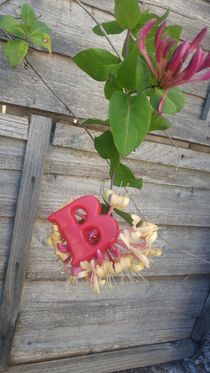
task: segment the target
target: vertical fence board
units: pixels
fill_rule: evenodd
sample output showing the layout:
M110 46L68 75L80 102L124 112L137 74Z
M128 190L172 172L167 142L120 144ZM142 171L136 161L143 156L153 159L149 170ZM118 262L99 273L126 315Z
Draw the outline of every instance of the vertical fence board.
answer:
M1 321L0 332L1 337L0 342L0 368L4 368L8 366L10 353L19 307L23 284L25 277L26 267L37 207L41 186L47 150L49 142L51 127L51 118L32 115L30 121L29 134L24 163L23 168L15 219L8 264L6 275L0 312L0 317Z

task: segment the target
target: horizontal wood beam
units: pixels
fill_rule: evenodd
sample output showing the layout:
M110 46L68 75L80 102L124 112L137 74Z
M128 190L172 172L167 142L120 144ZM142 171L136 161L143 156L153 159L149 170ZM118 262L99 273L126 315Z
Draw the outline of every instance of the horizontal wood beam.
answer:
M148 346L139 347L89 355L50 361L25 365L14 366L9 368L8 373L66 373L72 372L83 373L105 373L145 366L181 359L191 356L195 348L195 345L191 339L188 339L179 341L166 343L162 343Z

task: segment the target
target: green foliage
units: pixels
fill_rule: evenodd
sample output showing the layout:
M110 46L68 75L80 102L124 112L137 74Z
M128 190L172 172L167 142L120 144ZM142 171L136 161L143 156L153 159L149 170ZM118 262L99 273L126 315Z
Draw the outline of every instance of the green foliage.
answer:
M132 96L127 94L123 92L115 92L112 96L110 102L109 113L110 123L114 138L115 144L120 154L124 157L131 153L134 149L138 147L144 139L149 129L151 117L151 111L149 102L146 96L142 95Z
M133 29L137 24L139 20L140 16L140 9L138 3L134 0L115 0L115 9L114 14L116 19L118 23L124 30L127 29Z
M24 24L29 26L32 27L34 25L35 21L35 13L31 7L27 4L25 4L22 6L22 10L21 14L22 20Z
M177 87L175 87L170 89L168 95L167 95L163 105L162 112L168 114L175 114L180 111L181 111L184 106L185 102L185 98L183 92ZM158 107L160 100L163 96L165 92L164 90L158 89L156 88L153 92L150 97L150 102L153 107L156 111L158 111Z
M116 208L114 208L114 212L118 214L120 216L131 226L132 226L132 222L133 220L130 214L127 213L120 209ZM103 193L102 196L102 197L105 203L105 207L106 205L109 209L111 206L106 199ZM104 204L100 204L102 205L103 208L104 206Z
M0 25L8 32L15 35L15 36L22 37L24 36L24 31L16 27L17 26L19 25L18 21L9 15L6 15L0 18Z
M17 40L13 41L9 40L6 45L5 49L4 50L6 56L12 67L16 68L21 61L25 56L27 52L28 48L28 44L25 42L21 40Z
M108 80L106 81L104 89L104 92L106 99L110 100L112 96L113 93L117 91L123 91L123 88L118 85L116 81L116 76L114 74L110 74L110 76Z
M6 56L12 67L17 67L27 53L28 49L27 42L29 38L34 44L44 47L51 53L51 37L46 33L53 32L44 22L40 22L35 20L35 14L33 9L27 4L23 4L21 14L23 24L19 24L17 20L12 17L8 15L2 16L0 19L0 25L8 32L13 35L18 37L25 38L25 41L21 40L11 40L7 42L6 46L4 51Z
M101 24L104 29L108 35L111 34L119 34L123 32L124 31L120 26L117 21L109 21L111 22L101 23ZM103 37L104 35L100 29L100 28L97 24L92 30L96 35L101 36Z
M136 81L136 69L137 59L140 54L140 50L136 47L124 60L121 65L117 74L116 83L117 81L118 85L124 88L129 91L134 88Z
M156 72L160 78L156 58L156 50L154 44L155 37L158 27L169 15L169 8L161 17L146 10L141 12L137 0L115 0L114 20L101 24L108 35L118 35L127 29L127 35L122 48L122 59L103 49L93 48L82 51L73 57L73 61L90 76L97 81L105 81L104 91L105 97L109 102L109 117L106 121L95 118L80 121L80 125L90 125L97 124L110 126L110 130L95 138L94 146L101 158L109 160L111 164L110 175L115 171L114 186L129 186L141 189L142 185L142 179L136 179L131 170L120 162L120 156L125 157L138 147L145 138L148 132L168 129L171 125L169 120L157 114L160 101L167 91L161 88L161 79L155 78L146 60L143 56L143 46L140 53L138 45L138 35L143 26L150 20L156 18L156 22L146 37L145 48ZM35 44L45 48L51 53L51 39L49 35L52 31L44 22L36 21L34 10L27 4L23 4L21 14L22 20L19 25L17 20L7 15L0 18L0 25L8 32L21 40L11 40L6 44L5 51L6 56L12 67L17 67L28 51L28 40ZM162 113L175 114L183 108L185 101L184 95L180 89L176 87L170 89L165 99L162 109ZM173 39L177 40L167 57L169 61L178 42L182 28L175 25L166 27L160 39L169 34L168 42ZM131 215L126 216L120 209L114 209L118 214L131 224ZM99 36L105 36L98 25L93 28L93 32Z
M156 113L152 112L151 121L150 125L149 132L159 130L164 131L162 130L166 130L172 126L171 122L167 119L165 117L161 116Z
M106 159L110 159L112 169L116 169L118 166L120 162L120 155L114 143L113 137L112 133L108 130L101 135L95 138L94 145L101 158Z
M120 163L118 167L115 169L114 184L115 185L120 187L121 186L125 187L128 186L140 189L142 188L142 178L140 179L136 179L129 167L126 166L121 163ZM110 173L110 177L111 177L113 170L111 167Z
M148 87L151 87L152 83L152 74L150 69L148 65L147 65L139 56L137 60L136 71L136 77L135 88L137 91L141 91Z
M98 81L106 81L109 77L110 73L116 74L119 68L121 63L120 59L109 52L105 50L101 49L94 48L92 49L88 49L77 54L73 59L73 60L77 65L79 67L94 79Z

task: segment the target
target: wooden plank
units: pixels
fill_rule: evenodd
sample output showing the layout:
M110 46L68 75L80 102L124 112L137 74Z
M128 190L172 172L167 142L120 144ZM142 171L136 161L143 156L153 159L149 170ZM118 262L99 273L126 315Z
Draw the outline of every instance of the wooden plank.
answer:
M202 144L203 145L210 146L210 123L203 120L200 120L194 117L189 114L187 115L181 112L174 116L165 116L172 122L172 127L168 129L168 132L171 137L175 139L179 139L194 143ZM155 131L151 133L157 133L158 135L167 136L163 131Z
M34 2L30 0L25 1L32 6L35 11L36 15L42 15L42 20L53 30L52 37L53 52L70 56L72 56L84 49L92 47L101 48L110 48L105 38L96 36L92 31L92 27L96 24L79 5L73 0L70 5L64 0L57 1L51 0L51 7L49 12L47 0L42 0L42 2ZM145 9L150 7L150 11L162 15L170 7L170 12L167 25L172 25L177 24L183 26L183 31L181 35L181 40L188 39L192 41L204 26L210 27L209 14L209 4L200 0L199 1L193 0L190 3L190 8L188 3L184 3L180 0L175 3L171 0L165 0L160 2L157 0L153 0L146 4ZM114 7L115 3L114 0L99 1L95 0L86 0L82 3L86 4L89 11L93 10L95 18L100 22L105 22L113 20ZM14 0L4 8L5 13L13 16L20 17L22 4L20 0ZM115 35L111 37L115 46L119 48L126 34ZM200 45L205 49L209 50L210 40L210 33L209 30ZM89 6L95 9L92 10ZM1 35L2 39L5 36Z
M182 249L193 255L188 255L180 251L158 237L157 247L163 247L162 256L158 258L152 257L155 263L151 263L150 269L145 270L142 272L143 276L168 276L179 275L206 274L210 273L210 254L209 250L210 242L210 232L208 228L172 227L167 226L166 229L160 229L159 233L163 238ZM62 265L61 263L54 254L54 248L47 245L47 237L51 234L51 224L47 221L42 219L40 220L36 220L34 228L29 257L26 276L27 279L60 279L68 279L68 274L62 274ZM126 224L119 225L122 229L126 228ZM196 256L200 257L203 261L198 259Z
M28 255L36 212L44 167L45 160L51 127L51 120L46 117L40 117L35 115L31 117L29 135L24 163L18 200L9 258L5 281L0 313L0 317L2 321L1 330L2 337L0 343L0 367L3 368L7 366L9 359L14 331L19 309L19 305L25 274Z
M41 75L55 92L66 102L77 116L81 118L101 117L101 119L107 119L109 101L104 99L104 82L97 82L92 79L77 67L70 58L65 58L60 55L54 54L52 59L49 54L37 51L31 54L29 58L34 67ZM4 90L0 92L0 102L5 102L9 104L13 104L52 112L53 113L67 114L66 110L58 100L39 79L31 69L25 70L21 63L16 69L11 69L3 51L5 44L0 41L0 58L4 72L2 79L2 86L4 86ZM190 113L195 116L200 117L204 102L204 98L197 97L198 93L198 88L194 86L194 95L186 95L186 103L184 111ZM19 88L21 85L23 94L20 95ZM204 92L203 85L202 81L202 92Z
M162 184L154 184L149 182L145 182L141 192L132 188L129 189L137 205L148 220L160 225L170 225L199 226L208 227L210 223L210 212L208 207L209 195L209 190L166 185ZM40 196L37 214L37 218L46 218L52 213L58 209L60 205L66 201L71 197L75 199L88 194L93 195L97 198L101 199L101 194L109 188L110 181L107 169L107 176L106 180L101 180L90 177L84 177L56 175L52 174L43 176L42 191ZM14 212L16 200L14 197L7 194L7 198L0 198L0 216L14 217ZM129 213L138 214L138 211L131 204L125 209ZM115 188L116 193L119 188Z
M80 290L69 285L64 291L65 281L25 281L20 311L12 346L10 365L22 364L60 358L66 358L72 356L98 352L115 350L182 339L189 337L196 318L200 313L209 290L209 277L171 277L164 278L149 278L146 284L141 278L137 284L127 283L126 289L117 281L119 289L113 284L113 288L109 290L104 290L99 297L89 290L84 283Z
M86 177L92 176L101 180L109 178L108 171L108 167L106 162L98 156L96 152L90 152L58 146L49 146L49 147L46 159L45 170L44 172L48 174L63 175ZM144 162L138 159L138 160L126 159L122 161L131 168L135 174L142 177L144 182L148 182L169 185L176 185L193 188L210 189L210 175L208 172L204 172L183 168L179 168L178 172L175 172L175 167L168 165L162 165L159 163Z
M154 345L138 347L133 348L90 355L51 361L27 365L15 366L9 368L9 373L67 373L71 372L84 373L106 373L118 370L123 370L143 366L181 359L192 356L195 346L191 340L187 338L187 340L165 343L161 343Z
M176 167L178 159L178 154L177 149L173 146L156 143L149 141L144 141L135 151L130 154L128 158L136 160L140 160L145 162L149 162L167 165L172 165ZM68 147L79 150L95 152L94 146L93 142L83 128L76 126L72 126L60 123L57 122L53 140L53 145ZM181 153L181 159L179 165L180 168L187 168L210 172L210 155L205 153L200 152L187 149L180 149ZM93 137L101 135L100 132L96 131L90 131Z
M16 138L24 140L27 140L28 136L28 126L29 126L28 122L28 118L15 116L6 114L0 114L0 136L3 136Z
M1 240L0 245L0 279L4 280L7 265L9 254L10 245L12 234L13 228L13 224L14 220L13 219L9 219L1 218L0 221Z
M203 307L203 308L197 320L194 328L191 335L194 341L205 341L207 337L210 330L210 292Z
M20 140L12 138L7 138L0 136L0 170L10 170L21 171L22 169L24 158L26 143L24 140Z

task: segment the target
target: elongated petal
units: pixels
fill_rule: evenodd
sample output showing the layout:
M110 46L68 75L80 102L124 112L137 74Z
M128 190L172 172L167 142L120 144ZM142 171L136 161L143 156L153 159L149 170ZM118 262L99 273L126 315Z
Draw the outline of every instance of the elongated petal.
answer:
M163 32L167 22L165 20L158 28L158 29L155 36L155 47L156 51L158 49L161 38Z
M181 84L183 84L193 76L197 71L199 69L202 57L202 52L201 47L198 47L197 51L191 59L190 63L188 65L185 70L184 70L177 76L172 79L171 80L167 86L167 88L171 88Z
M169 36L170 35L166 35L159 44L159 45L157 49L156 56L157 69L158 77L159 80L161 76L162 76L164 68L164 65L162 57L163 51L168 40Z
M195 77L193 77L187 81L184 82L186 83L196 81L201 81L210 80L210 70L209 70L203 74L199 75Z
M189 54L194 50L203 38L205 35L208 29L206 26L205 28L200 31L200 32L193 41L190 46L189 50Z
M59 243L57 243L57 247L59 251L63 253L67 253L71 251L70 250L68 246L69 245L62 245Z
M173 46L177 41L176 39L172 39L168 44L165 49L163 54L163 58L166 62L169 53Z
M150 21L145 24L141 30L140 34L139 35L138 48L139 46L140 52L142 47L145 47L145 44L146 38L151 29L156 22L158 20L154 19L151 19Z
M175 50L173 54L171 59L166 66L166 71L175 71L175 70L181 61L187 50L189 45L189 39L182 44L179 45Z
M206 69L206 68L210 67L210 54L209 52L203 61L201 65L200 70ZM204 52L202 56L203 57L206 52Z
M168 93L169 89L166 89L166 90L163 97L161 99L159 103L158 110L158 114L161 115L162 115L162 110L165 99Z
M150 59L146 50L145 45L146 37L149 32L154 24L155 24L156 20L157 19L153 19L151 20L145 24L141 31L139 36L138 47L148 64L152 72L155 77L156 79L157 77L157 75L155 70Z

